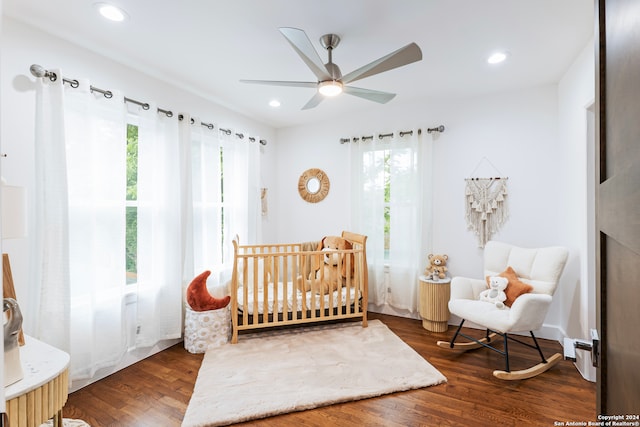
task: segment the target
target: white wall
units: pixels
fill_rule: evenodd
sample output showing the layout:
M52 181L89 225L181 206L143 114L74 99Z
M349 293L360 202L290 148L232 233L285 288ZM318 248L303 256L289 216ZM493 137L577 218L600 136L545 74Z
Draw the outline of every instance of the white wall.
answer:
M5 412L6 408L4 389L0 393L0 412ZM2 0L0 0L0 34L2 34L3 23L1 18L3 14L2 9ZM4 253L4 249L1 237L2 237L2 233L0 229L0 253ZM0 130L2 127L2 105L0 105ZM3 385L4 383L4 369L0 374L0 380ZM0 356L0 362L4 367L4 351ZM0 61L2 57L2 39L0 39ZM0 153L2 153L3 143L1 136L0 137ZM0 333L0 338L4 341L4 327ZM3 168L1 163L0 166L0 176L2 176ZM2 79L3 75L1 68L0 71L0 80ZM3 267L0 267L1 271ZM4 270L3 272L3 278L4 276Z
M556 292L559 307L566 311L560 320L559 326L572 338L589 339L589 328L596 328L595 319L595 203L594 199L595 191L595 138L593 126L594 115L592 106L595 98L595 70L594 43L592 39L569 68L558 85L559 148L559 154L563 159L563 178L559 183L566 189L562 190L567 196L562 205L561 213L565 226L561 231L572 251L564 275L573 278ZM591 365L590 355L585 352L577 352L577 366L585 378L595 381L595 369Z
M445 132L434 137L433 146L434 164L434 207L432 248L434 252L448 254L451 274L478 278L482 271L482 250L477 247L475 236L466 229L464 205L464 180L481 164L474 176L495 176L498 172L508 178L510 216L507 222L493 238L524 246L564 245L576 252L576 236L569 236L565 229L579 227L564 209L585 188L584 177L576 177L566 184L566 177L572 169L584 169L583 159L560 155L565 151L559 138L558 113L558 89L556 85L543 86L467 99L431 100L403 104L398 99L383 107L364 110L359 114L315 125L278 130L278 161L280 166L276 178L279 203L271 211L277 222L277 237L285 241L316 240L326 234L335 234L350 227L350 191L348 146L339 144L340 138L439 125L445 125ZM308 204L299 197L296 186L299 174L311 166L325 170L331 181L331 191L325 200L317 204ZM569 321L567 300L553 303L541 336L560 340ZM560 288L580 282L582 272L569 268L562 277ZM571 128L574 124L565 124L562 128ZM568 167L567 162L581 162ZM480 162L484 157L490 162Z
M392 103L379 110L366 110L354 117L342 118L326 123L278 131L278 164L289 164L292 168L279 168L275 184L280 190L276 212L279 237L288 240L315 240L326 233L336 233L349 226L350 194L348 145L339 143L339 138L420 127L424 129L442 124L447 128L443 134L433 134L434 174L434 221L433 248L435 252L448 254L451 272L456 275L477 275L482 271L481 252L473 234L467 230L464 218L464 181L485 157L498 169L502 176L508 176L510 219L495 237L518 244L533 246L557 243L558 222L553 207L562 200L562 195L550 190L555 184L555 175L547 172L561 168L560 158L550 154L557 146L557 107L556 86L546 86L470 99L429 101L409 104ZM308 204L299 197L296 186L299 174L309 167L317 167L326 171L331 181L331 192L322 203ZM483 161L476 175L496 176L497 172Z
M219 106L207 100L179 88L179 84L164 82L60 39L5 17L2 23L1 94L2 150L8 157L2 160L2 174L10 184L24 186L32 194L34 179L34 132L35 78L29 73L29 67L35 63L50 69L60 68L64 77L73 78L89 78L94 86L109 90L120 89L127 97L146 102L155 102L160 108L172 110L176 114L183 112L199 117L202 121L210 122L268 140L268 145L262 148L262 163L275 164L275 131L270 127ZM34 315L34 308L28 304L37 297L29 292L29 266L30 238L18 240L5 241L4 250L10 254L17 296L25 317L24 327L27 334ZM169 342L149 351L140 351L127 355L123 365L132 363L173 342ZM263 175L263 187L273 187L268 168Z

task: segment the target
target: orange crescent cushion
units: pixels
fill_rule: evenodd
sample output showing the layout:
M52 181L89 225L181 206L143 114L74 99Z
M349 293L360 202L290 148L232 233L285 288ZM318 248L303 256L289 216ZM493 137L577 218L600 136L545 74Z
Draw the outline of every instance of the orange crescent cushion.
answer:
M508 279L508 285L505 291L507 299L503 302L506 306L511 307L516 298L524 294L532 291L534 289L531 285L524 283L520 281L516 273L512 268L513 267L508 266L506 270L499 274L498 276L504 277ZM490 277L488 275L486 278L487 286L489 286Z
M207 279L210 274L210 271L205 271L192 280L186 291L186 298L187 302L193 311L205 311L214 310L226 307L230 301L230 296L226 296L222 298L216 298L211 295L210 294L206 286Z

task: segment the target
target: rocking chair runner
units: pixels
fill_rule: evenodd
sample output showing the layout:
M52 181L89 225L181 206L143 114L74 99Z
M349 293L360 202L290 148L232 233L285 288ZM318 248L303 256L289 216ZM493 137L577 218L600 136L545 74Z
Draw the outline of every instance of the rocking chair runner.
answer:
M468 350L485 347L497 352L505 357L505 371L497 370L492 373L499 379L514 380L530 378L546 371L563 358L558 352L546 360L533 332L541 328L568 256L568 249L560 247L550 247L534 249L524 248L490 240L485 246L484 259L484 279L474 279L454 277L451 282L451 297L448 305L450 312L462 319L455 334L450 342L442 341L437 342L439 347L461 350ZM513 302L511 306L500 309L493 303L479 300L479 293L487 288L486 276L497 276L506 271L510 266L518 276L518 280L533 287L531 292L520 295ZM541 359L540 363L528 369L517 371L511 371L509 365L508 343L510 340L538 350ZM479 339L473 338L460 331L466 319L486 329L486 337ZM512 333L528 332L533 340L533 344L515 338ZM498 335L502 337L503 346L502 350L491 345L491 340ZM463 337L471 341L465 342L455 342L458 337Z

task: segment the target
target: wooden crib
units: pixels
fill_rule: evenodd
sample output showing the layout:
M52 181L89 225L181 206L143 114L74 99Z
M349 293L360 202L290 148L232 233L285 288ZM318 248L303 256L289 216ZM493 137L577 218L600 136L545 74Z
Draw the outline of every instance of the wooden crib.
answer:
M367 327L368 277L366 254L366 236L354 233L343 231L342 237L350 242L354 248L332 252L340 254L340 269L344 265L345 271L349 271L338 286L326 292L321 290L324 278L324 269L319 269L317 275L313 271L313 261L323 261L326 253L317 249L317 243L272 244L268 245L240 245L237 238L233 241L234 251L234 267L230 286L232 327L232 343L237 343L239 331L290 325L311 323L342 319L361 318L363 327ZM307 279L311 289L306 292L300 281Z

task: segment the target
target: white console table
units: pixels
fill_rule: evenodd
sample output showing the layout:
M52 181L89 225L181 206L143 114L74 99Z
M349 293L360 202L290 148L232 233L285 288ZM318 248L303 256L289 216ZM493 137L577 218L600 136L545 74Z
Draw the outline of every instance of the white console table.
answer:
M20 348L20 356L24 375L23 379L5 388L5 395L9 426L14 427L38 427L43 423L52 418L54 427L62 427L62 409L68 398L68 370L70 358L67 353L26 335L26 344Z

